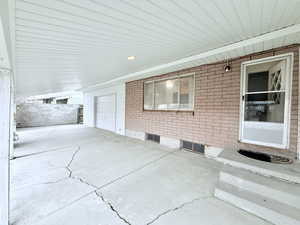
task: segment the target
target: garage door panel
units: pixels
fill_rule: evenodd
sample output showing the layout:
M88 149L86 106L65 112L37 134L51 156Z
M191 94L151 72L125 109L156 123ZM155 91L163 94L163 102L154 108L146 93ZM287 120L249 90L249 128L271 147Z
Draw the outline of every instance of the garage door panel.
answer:
M102 96L97 97L96 106L96 127L99 128L109 130L115 132L116 113L115 100L116 99L114 94L110 95Z

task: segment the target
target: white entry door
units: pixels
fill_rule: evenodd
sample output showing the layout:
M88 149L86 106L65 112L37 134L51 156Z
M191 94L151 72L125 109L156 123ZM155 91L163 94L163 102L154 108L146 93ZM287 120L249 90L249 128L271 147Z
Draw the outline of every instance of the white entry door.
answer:
M240 129L242 142L281 148L288 148L288 131L290 115L290 100L291 86L290 82L291 78L291 60L290 56L280 57L277 56L270 59L256 62L251 61L243 65L243 83L241 121L241 125Z
M115 132L116 130L116 101L115 94L110 94L112 95L108 95L96 97L96 127L99 128Z

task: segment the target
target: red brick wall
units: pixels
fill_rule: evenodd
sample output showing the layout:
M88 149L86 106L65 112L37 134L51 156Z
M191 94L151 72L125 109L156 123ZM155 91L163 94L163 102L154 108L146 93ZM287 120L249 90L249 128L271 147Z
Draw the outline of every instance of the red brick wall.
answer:
M290 151L297 152L297 146L298 103L298 89L299 63L298 56L300 47L295 45L269 51L255 54L232 60L232 71L224 73L224 62L213 64L200 66L142 80L133 81L126 84L126 129L153 133L167 137L192 141L212 146L227 148L240 148L244 147L257 150L268 150L269 148L259 146L242 144L238 142L239 130L240 87L241 67L241 63L248 60L261 58L290 52L294 52L294 62L292 88L292 101L290 135ZM143 111L143 81L149 80L187 73L189 72L195 72L195 99L194 114L191 112L167 112Z

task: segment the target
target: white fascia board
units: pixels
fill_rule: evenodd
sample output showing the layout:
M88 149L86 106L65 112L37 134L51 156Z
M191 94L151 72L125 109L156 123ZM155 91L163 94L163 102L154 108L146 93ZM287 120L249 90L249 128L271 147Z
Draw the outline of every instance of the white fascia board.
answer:
M296 24L285 28L254 37L246 40L241 41L205 52L195 55L187 57L168 63L152 67L151 68L129 74L101 83L84 88L79 90L84 91L91 89L108 85L118 82L124 82L136 79L138 79L139 76L146 75L153 72L169 68L191 62L203 59L212 56L227 52L259 43L290 35L296 33L300 32L300 24Z

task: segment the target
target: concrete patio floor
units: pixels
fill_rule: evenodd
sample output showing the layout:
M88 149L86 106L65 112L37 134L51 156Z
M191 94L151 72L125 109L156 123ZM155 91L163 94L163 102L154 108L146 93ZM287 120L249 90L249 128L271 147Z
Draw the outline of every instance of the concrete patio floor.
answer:
M153 143L133 139L113 134L102 130L74 125L39 128L22 129L18 130L20 141L15 150L15 159L11 161L11 224L16 225L121 225L127 224L138 225L154 224L159 225L221 225L269 225L269 223L244 211L230 205L213 197L213 192L222 164L206 158L201 155L179 150L172 150Z

